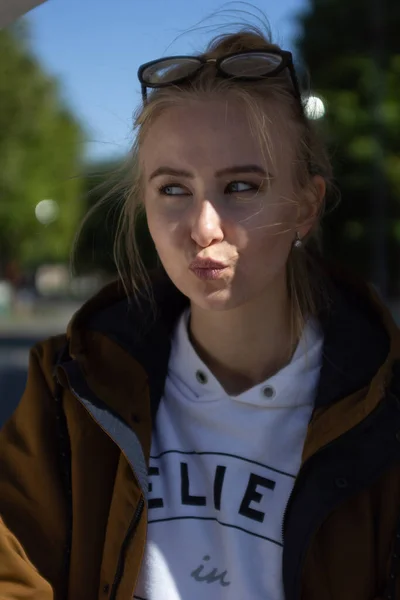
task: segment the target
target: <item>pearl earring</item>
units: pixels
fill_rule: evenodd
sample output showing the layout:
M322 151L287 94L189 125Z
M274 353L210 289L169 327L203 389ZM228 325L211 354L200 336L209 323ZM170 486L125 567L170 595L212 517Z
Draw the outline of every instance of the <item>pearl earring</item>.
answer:
M296 249L300 249L303 245L303 243L300 237L298 232L296 232L296 237L293 245Z

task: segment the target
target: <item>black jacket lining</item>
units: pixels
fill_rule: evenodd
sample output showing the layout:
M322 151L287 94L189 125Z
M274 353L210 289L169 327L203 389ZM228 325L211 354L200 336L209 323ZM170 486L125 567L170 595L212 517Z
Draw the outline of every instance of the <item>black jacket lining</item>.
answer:
M323 359L315 404L316 408L328 405L368 385L388 355L390 347L390 337L382 323L378 313L369 301L366 291L329 276L327 280L331 302L329 307L320 311L319 318L324 334ZM140 307L134 300L122 299L92 315L86 324L88 328L105 334L127 350L144 368L148 372L153 416L155 415L164 387L171 345L170 340L175 325L181 313L188 304L188 299L179 292L166 276L153 285L156 310L154 316L149 307Z

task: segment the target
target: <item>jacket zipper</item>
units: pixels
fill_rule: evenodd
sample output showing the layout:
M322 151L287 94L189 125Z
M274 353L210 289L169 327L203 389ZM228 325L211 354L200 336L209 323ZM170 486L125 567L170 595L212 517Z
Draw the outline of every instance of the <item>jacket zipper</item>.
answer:
M115 600L119 585L123 575L125 558L126 552L130 542L134 535L143 512L145 503L142 496L133 516L122 544L118 559L117 567L113 583L111 589L109 600ZM70 384L69 389L79 402L81 400L80 396ZM110 435L106 432L105 430L106 435Z
M327 448L347 434L343 434L338 438L333 441L319 449L317 452L310 457L308 459L301 467L296 479L292 490L290 494L284 511L282 523L282 538L284 542L284 540L286 525L287 518L289 507L296 492L299 485L299 481L304 477L304 473L305 469L309 467L309 462L317 456Z
M299 484L300 479L303 477L304 469L309 466L309 461L311 460L326 448L332 444L328 444L319 450L303 464L299 472L297 477L293 488L290 494L284 511L282 523L282 539L284 540L286 525L287 517L290 505L293 497L297 491ZM341 438L336 438L339 439Z
M143 512L144 506L144 501L142 497L131 521L127 532L122 544L118 559L117 567L114 579L112 586L110 595L109 600L115 600L117 595L118 588L122 578L123 574L126 555L127 550L130 543L135 534L137 527Z

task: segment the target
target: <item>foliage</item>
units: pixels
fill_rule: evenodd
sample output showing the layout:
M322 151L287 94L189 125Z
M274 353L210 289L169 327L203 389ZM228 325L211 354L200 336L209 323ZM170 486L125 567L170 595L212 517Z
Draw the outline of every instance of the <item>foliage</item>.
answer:
M87 213L91 211L83 226L77 242L74 263L76 272L85 273L94 270L100 270L112 274L116 274L116 266L114 260L114 241L117 233L118 223L124 200L124 192L120 184L125 175L125 166L118 161L105 161L90 164L85 168L83 176L83 187ZM153 243L148 230L145 216L142 214L138 217L136 229L137 242L144 265L150 269L155 266L157 260Z
M100 270L115 274L116 269L113 256L113 245L116 234L121 208L122 195L115 190L118 180L118 172L121 166L118 162L104 161L97 163L91 163L84 168L82 175L82 187L86 216L78 237L73 259L75 273L86 273L95 270Z
M81 127L64 104L56 80L45 73L30 50L26 32L14 29L0 31L0 266L4 266L10 260L16 260L24 265L34 265L45 260L62 261L67 259L81 210L79 172L83 138ZM51 199L57 202L59 209L59 218L47 226L40 224L35 215L35 207L43 199Z
M300 31L298 46L302 60L311 74L312 92L322 96L326 103L327 113L320 125L330 149L338 186L341 190L342 200L339 209L328 218L325 229L325 244L327 254L345 262L364 275L377 280L382 273L382 262L374 273L373 264L379 250L386 245L386 255L382 256L389 267L389 291L393 294L399 292L400 242L400 41L398 33L400 26L400 3L396 0L370 0L366 3L361 0L310 0L308 7L299 17ZM380 222L384 228L379 235ZM381 287L385 287L381 276Z

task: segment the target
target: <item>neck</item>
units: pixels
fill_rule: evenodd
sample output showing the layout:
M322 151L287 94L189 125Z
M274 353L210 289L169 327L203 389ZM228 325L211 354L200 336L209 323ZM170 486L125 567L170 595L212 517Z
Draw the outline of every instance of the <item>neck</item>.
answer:
M288 363L293 353L295 344L292 338L291 321L291 308L285 281L279 287L278 294L275 286L272 294L267 292L248 303L239 307L224 311L204 310L192 304L191 311L190 336L197 353L217 378L228 394L234 395L242 392L267 379Z

